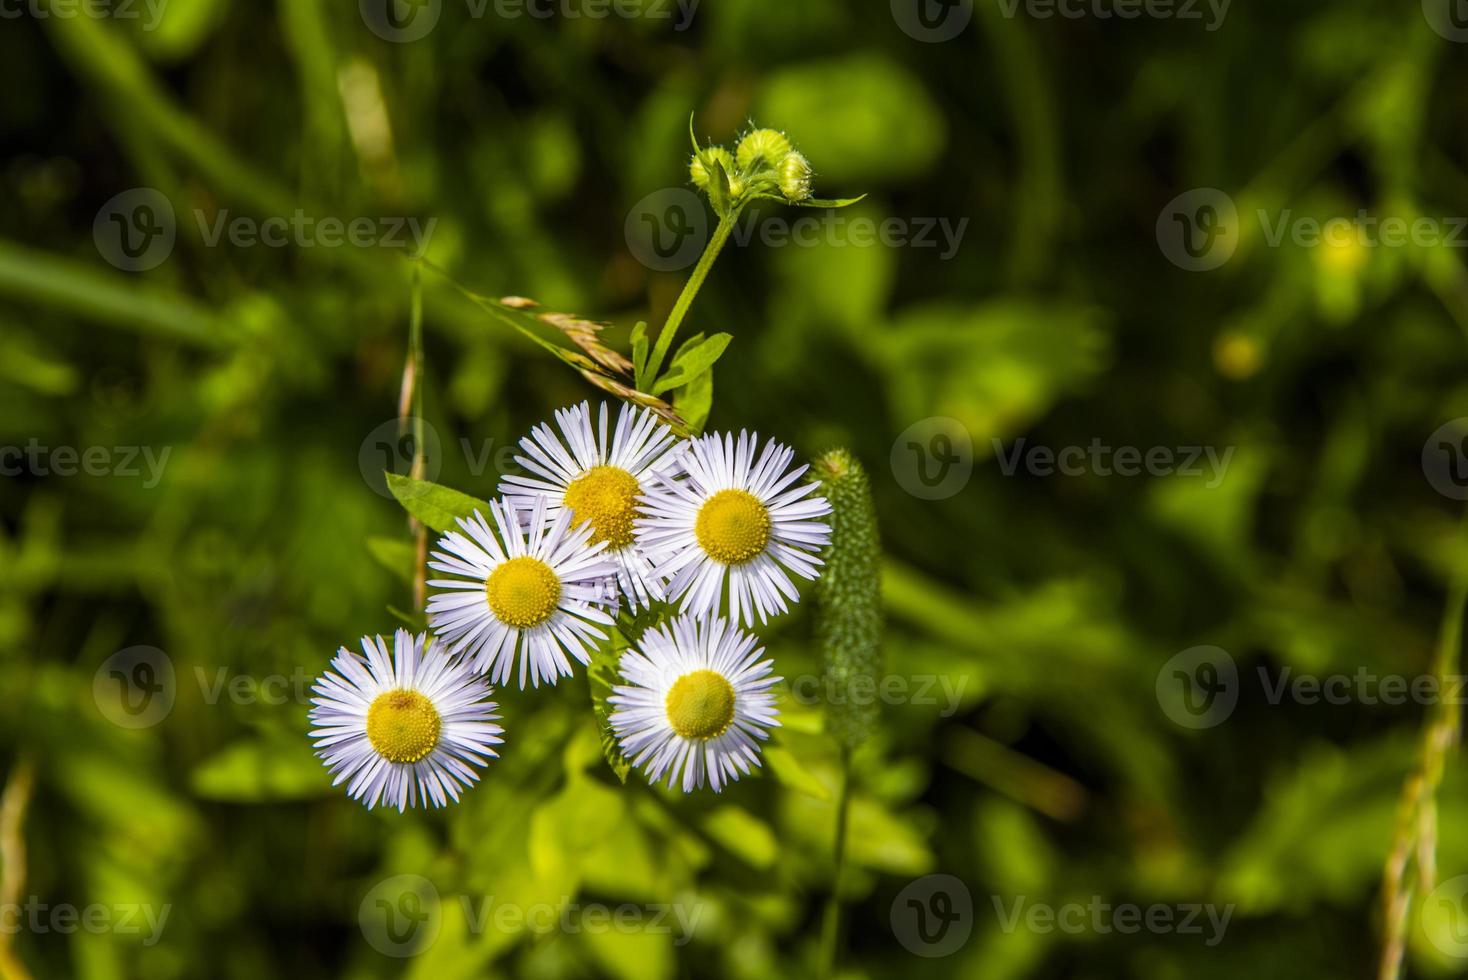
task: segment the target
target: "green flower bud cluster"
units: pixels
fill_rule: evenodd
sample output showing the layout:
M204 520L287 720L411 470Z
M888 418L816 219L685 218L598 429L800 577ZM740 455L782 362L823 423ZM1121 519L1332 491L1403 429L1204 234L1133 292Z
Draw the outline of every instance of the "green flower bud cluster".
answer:
M761 198L801 203L811 199L812 169L805 157L793 149L788 138L782 133L768 128L757 128L746 133L739 141L733 153L721 146L696 147L689 165L690 178L698 188L708 193L717 210L723 213L748 201Z

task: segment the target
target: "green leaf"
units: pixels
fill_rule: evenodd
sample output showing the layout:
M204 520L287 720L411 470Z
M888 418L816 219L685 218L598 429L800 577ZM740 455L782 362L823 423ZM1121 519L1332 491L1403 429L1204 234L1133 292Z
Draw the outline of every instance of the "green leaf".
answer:
M413 583L416 560L416 548L412 542L400 539L377 536L366 539L366 546L369 552L378 563L409 585Z
M710 370L725 351L732 339L732 335L720 332L695 345L685 345L675 357L669 369L653 386L651 393L656 395L689 384Z
M858 203L868 195L863 194L856 197L835 199L811 198L798 202L792 202L802 207L825 208L840 208L849 206Z
M625 783L632 764L623 756L609 722L612 707L607 700L620 678L618 664L621 654L628 647L628 641L618 629L612 628L609 639L594 648L588 674L594 711L599 731L603 755L620 782Z
M645 386L649 379L645 377L650 344L647 335L647 322L640 321L632 328L631 335L632 358L634 367L634 386L639 390L648 390Z
M388 488L404 509L426 526L438 532L453 530L456 518L466 518L478 511L487 510L487 504L479 499L444 486L392 473L385 473Z
M674 408L686 424L690 433L695 436L702 433L711 410L714 388L714 374L710 371L703 374L678 390L674 397Z
M704 165L711 169L710 181L707 189L711 203L715 211L721 218L728 213L731 203L731 193L728 175L720 162L716 159L707 159Z

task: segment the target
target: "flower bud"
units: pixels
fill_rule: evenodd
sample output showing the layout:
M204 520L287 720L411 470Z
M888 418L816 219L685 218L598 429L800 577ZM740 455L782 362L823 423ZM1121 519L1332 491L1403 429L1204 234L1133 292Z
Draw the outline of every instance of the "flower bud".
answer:
M795 202L804 201L812 195L811 182L812 171L806 158L798 152L791 151L783 159L778 170L779 186L781 191L788 200Z
M749 172L764 167L777 168L791 151L791 145L788 139L780 132L770 129L756 129L747 134L739 143L736 150L738 163L742 172Z
M713 175L713 163L718 162L728 176L732 177L734 170L734 160L729 151L722 147L715 146L700 151L691 158L689 169L691 179L698 188L707 191Z

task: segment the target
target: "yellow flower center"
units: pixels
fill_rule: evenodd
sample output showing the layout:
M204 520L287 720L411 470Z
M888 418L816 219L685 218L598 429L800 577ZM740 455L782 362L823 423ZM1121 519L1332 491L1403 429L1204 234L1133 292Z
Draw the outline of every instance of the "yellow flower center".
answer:
M589 523L592 529L591 543L607 542L610 548L619 549L630 545L634 539L635 504L640 491L639 483L630 473L618 467L603 465L592 468L571 482L564 493L565 504L572 509L574 525Z
M522 556L507 560L492 571L486 581L486 598L492 613L504 624L519 629L533 628L549 620L557 608L561 593L561 582L550 567L536 558Z
M728 728L734 717L735 692L728 680L714 670L700 669L680 677L672 686L667 696L665 707L670 724L678 735L686 739L705 740L721 735Z
M695 523L695 534L704 551L716 561L726 564L738 564L748 561L763 552L768 542L771 523L769 511L758 498L744 490L726 489L713 494L700 508Z
M440 715L430 700L418 691L400 689L380 694L369 707L366 728L370 743L380 756L392 763L414 763L426 757L438 743L441 727Z

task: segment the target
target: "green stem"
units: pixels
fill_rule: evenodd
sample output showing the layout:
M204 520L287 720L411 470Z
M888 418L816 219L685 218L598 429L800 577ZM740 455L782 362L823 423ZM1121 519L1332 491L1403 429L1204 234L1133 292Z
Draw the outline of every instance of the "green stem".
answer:
M1436 801L1448 755L1458 742L1462 708L1451 698L1441 698L1428 712L1416 765L1403 787L1392 845L1384 873L1383 906L1386 932L1378 969L1378 980L1397 980L1401 977L1413 894L1433 889L1436 863ZM1468 564L1458 558L1451 575L1432 667L1441 691L1449 690L1460 656L1468 594ZM1468 510L1464 512L1458 531L1458 545L1451 553L1460 557L1468 546ZM1416 871L1415 884L1408 876Z
M839 889L842 872L844 868L851 784L850 749L843 747L841 751L841 778L837 809L832 887L824 914L821 962L819 976L824 980L834 975L839 944L841 909Z
M411 411L413 418L413 456L410 473L414 479L421 480L425 478L423 389L424 385L422 262L414 262L411 277L411 290L408 361L405 370L405 384L400 405L400 435L402 422L401 413ZM427 528L418 520L410 518L410 525L415 539L416 557L414 577L414 608L422 610L426 605L427 543Z
M741 208L736 207L723 217L678 298L660 332L647 366L647 378L651 381L656 379L679 327L720 252L726 243L738 219Z

